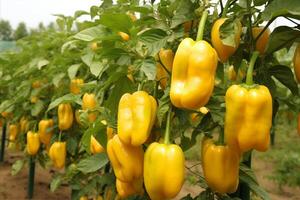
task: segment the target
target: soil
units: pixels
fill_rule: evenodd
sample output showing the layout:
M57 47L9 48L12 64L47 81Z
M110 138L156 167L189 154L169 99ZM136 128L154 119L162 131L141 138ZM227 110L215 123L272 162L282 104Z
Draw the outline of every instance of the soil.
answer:
M14 161L21 158L22 154L18 153L6 152L5 162L0 165L0 200L20 200L27 199L28 170L25 166L18 175L14 176L11 175L11 166ZM269 194L272 200L300 200L300 187L296 188L287 187L283 186L280 190L277 184L267 178L272 172L272 165L258 158L254 158L253 167L259 183ZM70 199L71 192L69 187L65 186L61 186L55 193L52 193L49 188L49 184L51 180L51 171L44 169L37 165L36 168L35 180L34 193L34 200L53 200ZM192 197L195 196L203 190L195 184L192 184L186 181L179 195L174 199L178 200L183 197L190 193ZM198 165L190 169L199 173L201 167ZM188 162L186 166L190 167L196 164L196 162Z

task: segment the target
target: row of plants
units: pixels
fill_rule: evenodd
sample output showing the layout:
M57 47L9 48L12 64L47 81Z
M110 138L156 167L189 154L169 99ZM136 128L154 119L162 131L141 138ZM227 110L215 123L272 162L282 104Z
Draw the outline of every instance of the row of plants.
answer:
M200 149L203 173L196 173L197 184L206 189L194 197L189 194L181 199L249 199L254 194L263 199L270 199L264 189L259 186L251 167L251 154L253 150L266 151L276 135L270 129L276 125L276 115L280 106L288 106L289 110L299 113L299 87L296 80L300 81L300 46L295 49L300 39L299 25L296 20L300 17L298 0L228 0L215 3L195 0L172 0L152 1L124 0L115 2L104 0L100 6L92 6L89 11L78 11L72 16L57 15L57 29L40 31L18 41L17 50L0 54L0 92L1 98L0 111L2 115L3 130L8 129L8 148L24 152L24 158L15 162L11 168L14 176L27 164L37 163L45 169L56 168L50 187L53 192L64 182L72 188L72 199L127 199L170 199L178 195L185 181L185 152L196 145L196 137L205 135ZM279 26L272 31L268 28L277 17L284 17L293 22L293 26ZM292 51L294 60L286 60L286 51ZM80 21L81 16L90 16L90 21Z

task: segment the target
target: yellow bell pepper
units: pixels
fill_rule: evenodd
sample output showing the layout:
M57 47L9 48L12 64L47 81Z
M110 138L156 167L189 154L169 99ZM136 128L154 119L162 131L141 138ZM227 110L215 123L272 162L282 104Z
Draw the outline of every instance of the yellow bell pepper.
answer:
M106 122L106 120L103 120L100 122L108 127L106 128L107 140L108 141L113 138L115 134L114 133L114 129L111 127L107 126L107 120Z
M229 146L238 148L242 152L244 152L253 149L260 151L266 151L268 148L270 140L270 130L272 123L272 98L268 88L262 85L255 86L252 88L246 88L240 85L233 85L227 90L225 98L226 105L225 128L225 138Z
M157 62L156 67L157 70L156 75L156 80L159 81L160 81L160 85L162 89L165 89L166 87L169 76L168 72L166 71L167 69L170 73L172 70L173 62L174 58L174 54L172 50L170 49L161 49L158 54L158 59L159 57L160 62Z
M28 154L34 156L32 155L36 155L39 149L40 145L39 134L31 131L28 131L27 134L27 152Z
M149 136L156 117L157 104L155 99L150 95L143 91L138 91L131 94L127 93L122 96L119 103L118 114L118 134L120 138L124 143L129 145L138 146L142 144L146 141Z
M13 116L14 115L10 112L3 111L5 112L1 112L2 117L7 118L12 118Z
M90 94L86 93L83 95L82 102L82 109L85 110L92 110L96 108L97 104L96 97L95 99L95 94ZM97 117L97 113L96 112L92 112L88 114L88 118L89 122L93 122L95 121Z
M112 165L115 175L118 179L124 182L130 182L137 179L141 178L143 174L143 164L144 154L143 150L141 146L136 147L128 145L125 144L121 142L118 135L115 135L112 139L108 141L107 148L107 150L108 156Z
M37 103L39 99L37 96L33 96L30 98L30 102L33 104Z
M70 92L74 94L79 94L80 92L81 84L82 86L84 82L83 79L72 79L70 85Z
M293 60L295 75L298 82L299 84L300 82L300 44L298 44L297 48L296 48Z
M117 179L116 180L116 187L118 194L121 198L125 198L133 195L142 194L143 192L143 179L141 178L142 179L135 180L131 182L123 182Z
M201 155L202 165L204 176L208 186L214 191L222 194L227 193L232 193L236 191L238 186L239 180L239 161L240 157L238 152L226 145L215 145L213 140L205 137L202 143L202 150Z
M195 41L190 38L186 38L181 42L175 55L172 72L170 95L171 101L174 106L180 108L193 109L191 110L197 109L205 105L208 101L213 91L215 79L215 74L217 66L217 55L216 51L212 48L210 44L203 40Z
M54 166L59 169L60 169L64 168L65 164L66 156L66 142L54 142L51 146L49 150L49 156L52 161Z
M18 124L12 124L10 125L9 126L9 140L11 141L15 141L17 136L19 132L19 129Z
M102 146L97 140L94 136L91 136L90 147L90 152L93 154L101 153L104 152L104 148Z
M238 24L238 29L236 33L235 34L235 47L226 45L224 44L223 43L221 39L219 30L221 26L227 19L228 18L220 18L214 22L211 32L211 39L213 47L215 48L218 54L219 58L223 63L227 61L230 56L234 54L239 45L240 41L241 31L242 31L242 27L240 21Z
M235 81L237 78L237 74L234 69L234 67L232 64L230 67L229 65L228 72L228 79L231 81Z
M67 103L65 104L60 104L58 107L58 117L59 129L61 130L65 130L69 129L72 125L73 121L73 111L71 105L72 104Z
M145 185L147 192L152 200L162 200L169 199L175 197L179 193L184 182L184 175L185 171L184 164L185 161L183 152L179 146L174 144L160 144L156 142L150 145L147 150L145 154L144 167L144 179Z
M19 124L20 122L20 132L22 133L26 133L27 132L29 128L29 124L28 119L27 119L24 117L21 118Z
M118 32L117 34L121 37L123 41L127 41L131 38L130 37L127 33L123 32Z
M45 144L46 145L50 144L51 139L53 135L54 122L53 119L44 119L46 120L41 120L39 123L38 127L39 127L38 131L41 143Z
M264 53L266 49L266 47L268 43L270 33L271 33L269 28L267 28L256 42L256 48L255 48L260 54L264 54ZM253 27L252 29L252 33L254 40L257 37L264 28L265 27Z

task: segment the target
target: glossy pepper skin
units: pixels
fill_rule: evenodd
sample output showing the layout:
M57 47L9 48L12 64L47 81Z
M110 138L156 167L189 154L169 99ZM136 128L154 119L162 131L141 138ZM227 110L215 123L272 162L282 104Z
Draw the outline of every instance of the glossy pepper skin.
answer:
M66 103L64 104L60 104L58 107L58 117L59 129L61 130L65 130L69 129L72 125L73 121L73 111L71 105L72 104Z
M295 52L293 60L294 68L295 73L297 81L298 81L299 84L300 82L300 44L298 44L298 45Z
M265 53L266 47L268 43L270 33L271 33L269 28L268 27L256 42L256 48L255 48L261 55ZM265 27L253 27L252 29L252 33L254 40L257 37L264 28Z
M83 83L84 83L83 79L72 79L70 85L70 92L74 94L79 94L80 92L80 88Z
M240 157L238 152L226 145L215 145L213 140L205 137L202 142L202 153L201 151L202 166L205 179L209 187L214 191L222 194L227 193L232 193L236 191L238 186L239 180L239 161Z
M217 66L217 55L216 51L212 48L210 44L203 40L196 42L190 38L185 38L180 44L174 58L171 81L170 97L173 105L179 108L191 109L192 110L199 108L205 105L208 101L212 93L214 86L215 78L215 74Z
M28 131L27 134L27 152L28 154L34 156L32 155L36 155L39 149L40 145L39 134L37 133L31 132L33 131Z
M211 32L211 39L213 47L215 48L218 54L219 58L223 63L227 61L230 56L234 54L239 45L240 41L241 32L242 30L241 24L242 23L238 22L238 29L236 33L235 34L235 47L230 46L223 44L220 34L220 28L223 23L228 19L226 18L220 18L214 22Z
M138 194L142 194L143 192L143 180L141 179L135 180L131 182L123 182L118 179L116 179L116 187L118 194L121 198L125 198L130 196Z
M9 140L11 141L15 141L17 136L19 132L19 128L17 124L12 124L10 125L9 126Z
M130 182L137 179L141 178L143 174L143 168L144 154L143 150L141 146L136 147L124 144L121 140L120 140L118 135L115 135L112 139L108 141L107 148L107 153L113 168L116 178L117 178L121 181L126 182Z
M268 88L262 85L257 85L250 88L246 88L241 85L232 85L227 91L225 97L226 106L225 125L225 139L227 143L230 147L235 148L241 152L245 152L250 150L255 149L259 151L265 151L268 149L270 140L270 130L272 123L272 98Z
M156 100L150 95L144 91L138 91L131 94L127 93L122 96L119 103L118 112L118 134L123 143L134 146L138 146L144 143L150 135L152 127L154 124L156 115L157 105Z
M160 81L160 85L162 89L165 89L166 87L169 76L168 72L164 69L167 69L170 73L172 70L173 62L174 58L174 54L172 50L170 49L161 49L158 54L158 58L161 63L157 62L156 66L157 70L156 75L156 80L159 81Z
M169 199L175 197L179 193L184 182L185 167L184 166L185 158L182 149L178 145L172 144L160 144L156 142L150 145L147 150L145 154L144 165L144 181L147 192L152 200L164 200Z
M45 144L46 145L50 144L51 139L53 135L54 122L53 119L44 119L39 122L38 129L39 136L41 143Z
M102 146L97 140L94 136L91 136L90 146L90 150L92 154L95 154L104 152L104 148Z
M49 150L49 156L52 161L54 166L59 169L60 169L64 168L65 164L66 154L66 142L54 142L51 146Z
M96 99L95 94L91 94L85 93L82 99L82 109L85 110L92 110L96 108L97 104L97 103ZM93 112L92 112L88 114L88 118L89 122L93 122L95 121L97 117L97 113Z
M123 41L127 41L131 38L130 37L127 33L123 32L118 32L117 34L121 37Z

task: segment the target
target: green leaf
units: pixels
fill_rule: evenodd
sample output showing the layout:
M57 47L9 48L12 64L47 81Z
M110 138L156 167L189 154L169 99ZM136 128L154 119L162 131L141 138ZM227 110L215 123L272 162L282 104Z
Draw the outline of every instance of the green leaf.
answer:
M51 192L55 192L56 189L62 184L63 178L61 174L57 174L53 179L52 177L52 180L50 184L50 190Z
M262 19L266 21L275 18L279 16L284 16L291 17L296 19L300 19L300 1L298 0L274 0L272 1L271 1L262 13Z
M25 160L17 160L12 166L11 171L11 175L14 176L18 174L21 170L23 167L25 163Z
M228 46L235 47L237 46L235 39L236 36L240 30L238 29L240 29L239 25L240 23L238 19L228 19L221 25L220 30L220 36L223 44Z
M282 26L275 28L273 32L271 33L267 47L266 52L266 54L270 54L276 51L286 47L287 48L289 48L293 43L297 41L299 42L300 40L300 31L286 26Z
M56 75L55 74L53 80L52 81L55 86L58 87L61 80L64 78L65 74L66 73L60 73Z
M163 120L170 107L170 99L169 94L170 88L168 87L165 91L164 95L158 100L158 104L159 104L158 106L157 117L159 124L160 127L161 125Z
M37 66L37 67L39 70L43 67L49 64L49 61L45 59L42 59L38 61Z
M51 102L47 110L48 111L58 106L59 104L64 103L76 103L80 105L82 104L82 99L81 101L80 95L75 95L70 93L58 98Z
M140 70L145 74L149 81L150 80L155 80L156 76L156 63L154 59L146 59L142 61Z
M98 170L105 166L108 162L108 159L105 153L100 153L95 155L94 155L81 160L78 164L77 167L77 169L85 174L97 171Z
M161 48L162 48L166 45L168 37L167 33L161 29L150 29L143 32L138 36L141 42L143 42L146 46L148 51L147 52L148 55L151 56L155 56Z
M289 89L294 95L298 95L298 87L296 81L295 81L293 73L289 67L281 65L277 65L272 67L269 69L270 74L273 76Z
M261 187L258 184L253 171L251 169L244 165L241 165L240 168L240 180L245 183L247 183L250 189L260 197L264 200L270 200L270 198L267 192Z
M74 79L75 78L78 71L81 65L82 64L73 64L75 65L71 65L68 69L68 75L70 79Z
M131 18L126 14L120 14L110 13L106 13L108 14L103 14L100 19L100 23L105 26L113 30L118 31L122 31L128 33L132 26L133 25L132 22Z
M97 77L98 76L99 76L101 71L103 71L104 67L103 63L99 62L92 62L92 64L90 66L90 70L93 75Z
M88 15L90 14L86 11L82 10L79 10L75 12L74 17L75 19L80 17L84 15Z
M118 105L120 99L123 94L128 93L132 93L134 90L134 85L126 76L121 78L115 83L114 89L113 87L107 100L105 101L104 106L109 109L112 113L116 114L117 113Z
M266 3L268 0L253 0L255 6L260 6Z
M36 117L36 115L37 117L44 108L45 106L45 103L43 101L39 100L34 104L34 105L32 109L31 110L31 115Z
M111 33L106 29L107 28L101 25L99 25L97 26L91 27L83 30L73 36L76 39L86 41L88 42L91 41L98 39L108 39L113 38L115 37L111 37Z

